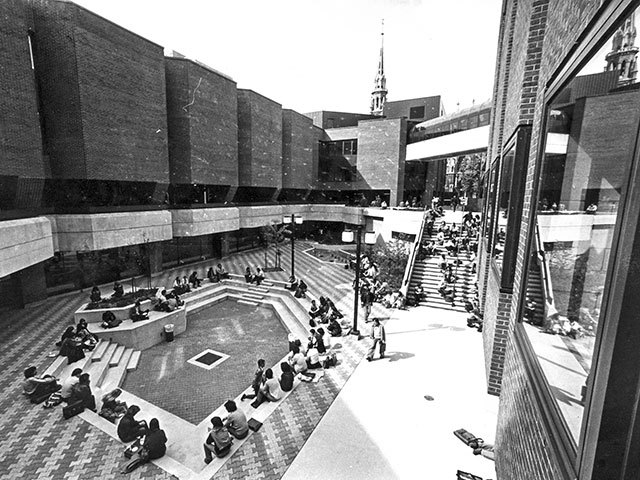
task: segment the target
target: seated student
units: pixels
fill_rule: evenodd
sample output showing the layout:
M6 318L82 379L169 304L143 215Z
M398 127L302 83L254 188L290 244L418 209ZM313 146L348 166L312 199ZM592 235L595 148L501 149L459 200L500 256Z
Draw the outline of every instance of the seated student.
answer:
M335 314L337 318L343 318L344 316L337 308L333 302L329 297L326 297L326 303L327 301L329 311L334 313Z
M307 354L306 362L309 369L316 369L321 368L321 364L319 358L319 353L317 348L312 344L310 344L308 349Z
M212 452L218 457L223 457L229 453L233 440L226 427L225 428L220 417L215 416L211 418L212 427L209 428L209 434L204 444L205 458L205 463L209 464L213 459Z
M298 281L294 275L292 275L289 277L288 284L284 286L286 289L294 291L297 289L298 285Z
M125 402L121 402L117 400L123 390L116 388L102 397L102 406L99 415L113 423L115 423L116 419L123 415L127 412L127 406Z
M144 436L148 430L147 422L143 420L139 421L135 420L135 416L141 409L136 405L131 405L118 424L117 432L118 436L123 442L127 443L132 441L139 437Z
M116 318L115 314L111 311L105 311L102 316L102 322L100 326L105 329L114 328L118 326L122 323L122 320Z
M258 367L254 374L254 378L252 382L252 388L255 394L243 394L240 401L243 401L248 398L257 398L258 393L261 386L264 380L264 374L265 360L260 358L257 362Z
M81 401L85 409L96 411L96 407L95 398L90 387L90 375L87 373L82 373L77 384L72 387L72 392L70 400L69 398L69 403L73 403L77 401Z
M90 296L90 301L96 303L94 302L99 302L101 299L101 293L98 287L97 286L93 286Z
M290 392L293 388L294 378L294 374L292 370L290 365L286 362L282 362L280 365L282 371L280 381L280 386L283 392Z
M319 327L315 333L315 346L320 354L322 354L326 353L326 346L324 342L324 336L325 332L323 328Z
M68 358L68 365L82 359L85 358L84 350L81 337L75 335L75 332L72 327L69 328L72 328L73 336L65 338L60 347L59 355L63 356Z
M62 382L62 385L60 390L60 394L63 401L67 402L71 399L74 387L79 383L79 378L82 373L82 369L76 367L72 372L70 376Z
M218 263L216 267L216 271L215 271L218 281L220 281L223 279L228 279L231 275L226 271L222 265L223 264Z
M142 450L147 453L141 455L145 455L147 460L154 460L160 458L165 455L167 439L165 432L160 428L158 418L152 418L149 423L149 428L145 438Z
M75 334L75 327L73 326L68 326L65 331L62 335L60 341L56 342L56 346L60 347L66 338L71 338L76 335Z
M300 348L296 345L293 350L290 358L289 363L293 369L296 374L306 371L308 367L306 361L305 355L301 353Z
M145 320L149 319L149 310L141 310L141 303L139 299L134 302L135 303L131 313L131 318L133 322Z
M81 318L76 327L76 337L80 337L82 343L82 347L86 350L93 350L98 342L98 338L88 330L88 325L85 319Z
M176 277L174 281L173 282L173 291L178 294L181 295L185 293L189 293L191 291L191 287L189 286L189 282L184 281L179 278L181 277Z
M273 378L273 373L272 369L267 369L265 372L265 381L259 390L257 398L252 402L251 407L257 408L265 401L275 402L281 398L283 394L279 383L277 379Z
M265 278L265 275L260 266L256 267L256 273L251 281L257 284L259 286Z
M397 291L393 302L391 308L393 308L404 309L406 305L406 297L399 291Z
M342 335L342 328L335 318L330 321L330 322L327 328L332 337L338 337Z
M197 271L193 271L189 278L189 282L193 287L194 288L199 288L201 285L202 280L198 278L198 274Z
M325 348L325 352L331 348L331 336L329 332L324 330L321 326L319 329L318 327L318 334L322 335L322 342Z
M29 397L38 397L47 393L52 393L57 391L61 388L56 378L50 375L46 375L42 377L37 376L37 369L35 366L31 366L24 370L24 375L25 379L22 384L23 388L23 393Z
M311 300L311 304L308 313L312 319L319 315L318 311L318 308L315 300Z
M212 283L218 282L219 281L218 278L215 273L213 267L210 267L207 272L207 276L208 280Z
M422 286L421 285L417 285L414 289L414 299L415 305L417 305L423 300L424 296L424 290Z
M115 292L111 295L116 298L122 297L124 294L124 289L122 285L119 281L116 280L114 284L113 291Z
M229 400L223 404L228 413L227 417L222 422L232 436L233 435L236 439L242 439L246 437L249 431L247 419L243 411L237 407L236 403L232 400Z
M244 276L245 278L246 283L252 283L254 279L254 276L249 266L247 266L245 270Z
M306 298L306 294L308 287L306 283L301 279L298 283L294 296L297 298Z

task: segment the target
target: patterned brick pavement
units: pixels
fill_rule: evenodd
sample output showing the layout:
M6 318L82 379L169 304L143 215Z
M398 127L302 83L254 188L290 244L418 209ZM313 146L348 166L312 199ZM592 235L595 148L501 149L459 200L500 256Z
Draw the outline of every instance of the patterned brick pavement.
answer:
M0 358L3 367L0 376L3 388L0 394L0 478L17 479L108 479L121 477L120 470L126 463L122 453L123 445L77 417L67 420L62 419L61 407L49 410L31 404L21 395L22 370L31 363L43 371L52 361L47 356L67 324L72 323L72 314L86 299L88 292L49 299L43 303L20 310L0 313ZM339 353L340 364L331 370L317 383L301 384L267 420L260 432L252 435L214 477L218 479L253 478L280 478L299 451L365 353L367 342L344 336ZM329 295L348 318L353 305L353 295L349 287L354 275L338 265L325 264L302 252L310 246L299 241L296 245L296 274L304 279L315 296ZM262 264L264 257L263 249L233 255L223 261L227 269L235 273L242 273L244 266ZM175 478L153 464L147 464L131 474L127 478ZM155 277L153 283L169 285L174 277L193 270L194 266L186 266ZM267 274L271 278L286 280L288 276L288 256L286 250L282 254L284 271ZM374 316L389 317L387 310L378 305L374 306ZM204 263L197 270L203 273ZM215 259L205 266L216 264Z
M269 367L274 364L287 354L286 331L272 309L266 306L253 306L227 300L188 316L188 329L170 344L162 343L144 351L137 370L128 374L122 388L194 424L198 424L228 399L232 399L242 393L251 382L258 358L263 357ZM188 360L206 349L211 349L231 356L210 371L186 362Z

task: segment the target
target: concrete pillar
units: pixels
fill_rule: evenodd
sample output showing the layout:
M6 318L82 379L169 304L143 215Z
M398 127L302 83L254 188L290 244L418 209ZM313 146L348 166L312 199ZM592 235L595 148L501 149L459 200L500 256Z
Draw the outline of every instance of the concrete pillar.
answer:
M162 272L162 242L154 242L148 244L148 249L149 267L149 271L151 275Z

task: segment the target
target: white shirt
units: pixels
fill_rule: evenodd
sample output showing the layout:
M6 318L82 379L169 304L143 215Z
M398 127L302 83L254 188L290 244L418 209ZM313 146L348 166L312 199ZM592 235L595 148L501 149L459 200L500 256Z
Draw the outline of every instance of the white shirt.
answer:
M66 399L70 397L72 392L73 386L79 383L79 377L75 376L71 376L66 379L63 383L60 391L61 397Z

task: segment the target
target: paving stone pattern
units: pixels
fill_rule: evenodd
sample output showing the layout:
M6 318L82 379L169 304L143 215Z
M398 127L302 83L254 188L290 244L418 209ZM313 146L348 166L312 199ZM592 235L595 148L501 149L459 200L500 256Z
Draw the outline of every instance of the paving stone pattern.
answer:
M124 389L194 424L198 424L227 400L234 398L250 385L259 358L263 357L269 367L286 355L288 350L287 333L273 310L265 306L252 306L229 300L214 305L197 313L188 315L188 329L171 343L161 343L143 352L137 370L129 373L123 385ZM231 356L210 370L186 362L206 349L211 349Z
M57 348L53 346L66 326L72 322L72 314L87 298L89 291L80 293L52 298L38 305L0 313L0 357L3 366L0 376L3 388L0 392L0 478L28 480L33 479L103 479L122 478L120 472L126 461L122 455L123 445L79 418L63 419L60 406L50 410L29 403L20 393L24 367L33 364L43 371L53 360L46 355ZM339 350L339 365L329 370L319 382L300 385L267 420L258 434L253 434L216 475L216 479L256 478L275 479L282 476L366 352L368 341L343 336ZM304 279L314 296L329 295L348 319L353 305L353 291L344 287L353 281L353 273L339 266L323 263L302 252L311 245L296 242L296 274ZM265 256L263 249L232 255L221 262L233 273L242 273L246 265L261 265ZM146 464L126 477L130 479L150 478L159 479L175 478L153 464ZM170 285L174 276L192 272L195 266L189 265L164 273L152 283ZM282 280L288 279L289 257L285 248L282 255L284 271L268 273L267 277ZM373 311L374 316L388 317L390 312L376 304ZM198 264L197 269L203 276L209 266L217 264L218 260Z

